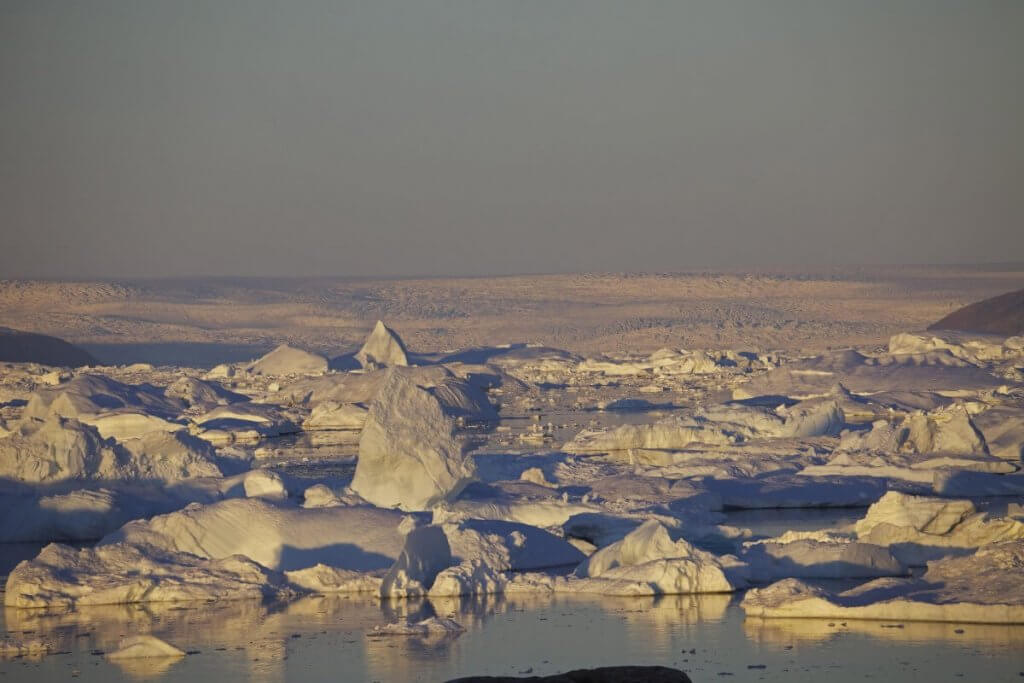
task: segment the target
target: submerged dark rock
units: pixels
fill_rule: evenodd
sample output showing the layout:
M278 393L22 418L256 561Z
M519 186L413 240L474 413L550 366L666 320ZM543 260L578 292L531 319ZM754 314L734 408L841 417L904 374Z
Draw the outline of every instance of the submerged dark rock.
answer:
M567 683L691 683L691 679L682 671L666 667L656 666L617 666L591 669L581 669L548 676L507 677L499 676L477 676L455 679L447 683L507 683L520 682Z

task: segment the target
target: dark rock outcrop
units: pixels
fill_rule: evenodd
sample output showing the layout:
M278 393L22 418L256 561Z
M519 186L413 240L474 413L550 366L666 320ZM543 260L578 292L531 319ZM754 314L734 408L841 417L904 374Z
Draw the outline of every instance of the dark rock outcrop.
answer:
M82 349L56 337L26 332L0 327L0 362L29 362L58 367L78 367L98 364L95 358Z
M659 666L618 666L576 670L549 676L503 677L480 676L460 678L447 683L520 683L527 682L550 683L691 683L691 679L683 671Z
M1011 336L1024 333L1024 289L1022 289L970 304L957 310L930 326L927 330L953 330Z

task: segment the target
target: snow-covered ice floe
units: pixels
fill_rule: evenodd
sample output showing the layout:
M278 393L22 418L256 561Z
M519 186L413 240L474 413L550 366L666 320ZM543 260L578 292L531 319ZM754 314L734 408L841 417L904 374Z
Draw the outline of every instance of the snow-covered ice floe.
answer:
M751 581L766 582L788 577L838 579L907 575L907 568L888 548L871 543L863 543L844 538L822 538L820 534L814 534L818 536L770 539L746 543L740 559L748 565L747 574Z
M207 505L193 504L181 510L147 520L134 521L104 538L99 547L109 544L126 543L134 546L188 553L201 558L219 559L241 554L270 569L279 570L304 569L319 563L352 570L372 570L390 567L404 545L404 536L399 528L404 516L401 512L367 506L311 508L302 508L258 498L226 500Z
M323 356L290 346L286 344L281 344L274 349L246 367L246 371L255 375L268 375L272 376L293 375L313 375L326 373L328 369L328 360Z
M896 557L908 565L923 566L927 560L948 555L969 553L981 547L1006 541L1024 540L1024 522L1010 517L997 517L977 509L971 501L907 495L897 492L889 492L869 508L864 518L855 523L854 530L859 541L888 547Z
M142 548L120 543L79 549L59 544L47 545L35 559L21 562L9 575L4 596L5 606L22 608L49 607L71 608L77 606L145 602L234 600L290 597L296 594L282 576L241 555L234 555L217 560L203 559L187 553L168 551L152 547Z
M862 619L996 623L1024 623L1024 541L1020 540L986 546L969 556L945 558L929 562L925 573L919 578L884 578L875 580L846 591L834 592L794 579L786 579L764 588L749 590L741 604L747 616L776 618L795 617L813 617L835 619Z

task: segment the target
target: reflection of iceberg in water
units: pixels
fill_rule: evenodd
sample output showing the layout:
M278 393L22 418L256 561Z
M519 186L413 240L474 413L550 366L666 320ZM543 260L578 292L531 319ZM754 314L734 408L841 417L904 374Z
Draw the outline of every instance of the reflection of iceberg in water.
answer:
M516 606L522 608L521 604L516 599L520 596L508 596L501 594L484 594L468 596L448 597L431 597L429 603L435 614L440 617L449 618L459 622L467 630L483 628L488 620L497 613ZM549 602L551 598L544 598L545 602Z
M404 637L371 637L367 635L363 637L365 659L368 672L373 680L414 680L421 671L424 662L439 659L458 658L459 638L454 634L439 634L435 636L421 637L416 636Z
M955 623L931 622L820 619L816 618L764 619L757 617L746 617L743 627L748 640L762 644L784 646L800 642L815 644L852 634L906 644L930 645L939 644L969 645L982 650L993 650L1024 647L1024 625L960 624Z
M375 680L413 680L422 674L424 663L440 659L458 661L465 659L464 648L473 646L465 644L464 635L481 632L495 615L511 610L521 611L527 609L526 604L546 605L551 603L551 596L511 595L493 594L423 599L383 600L380 605L380 624L401 621L415 622L434 616L454 620L464 628L465 632L457 637L392 637L388 638L364 637L365 658L367 678Z
M362 631L382 622L381 606L373 600L351 596L308 596L288 604L253 601L233 601L209 604L154 603L84 607L70 611L5 608L0 626L9 631L30 631L47 638L54 650L65 651L97 650L114 651L125 634L151 634L187 650L193 649L230 659L247 671L249 680L274 681L286 678L287 656L293 642L292 633L316 631ZM160 675L161 662L144 660L117 662L129 675L141 677Z
M246 647L246 653L248 660L249 681L279 681L285 679L285 661L287 653L286 644L281 636L271 636L263 638L257 638L249 642Z
M438 634L426 637L379 637L363 636L363 645L368 677L377 680L413 680L422 673L423 662L459 657L459 634ZM504 599L499 595L443 598L382 600L376 626L398 622L418 622L434 616L455 620L467 631L480 630Z
M365 638L366 678L376 680L413 680L422 675L424 665L441 660L462 663L480 660L482 651L493 651L497 639L529 659L529 653L537 654L536 662L551 656L552 647L589 656L594 655L585 624L598 624L610 619L621 624L607 632L622 646L630 642L641 643L644 650L664 651L680 633L698 629L701 623L722 621L734 596L721 594L681 595L636 598L630 597L613 598L589 594L561 594L510 593L504 594L435 598L424 601L383 601L382 608L391 621L407 619L411 621L435 616L456 620L466 631L457 638L427 640L416 638ZM533 628L530 621L539 617L545 628ZM571 633L558 630L570 623L577 627ZM560 616L567 621L560 625L555 624ZM528 667L524 664L511 672Z
M733 597L727 594L698 594L694 595L673 595L650 598L620 599L604 599L596 603L603 611L621 614L631 638L641 639L659 648L666 648L680 632L687 633L702 623L722 620Z
M129 677L144 680L151 679L165 674L176 664L181 661L181 657L147 657L145 658L133 658L112 660L113 664Z
M624 614L630 623L655 627L665 626L696 625L705 622L722 620L730 603L735 597L729 594L696 594L692 595L675 595L661 596L648 600L636 600L631 602L635 605L624 610Z
M202 645L245 645L253 632L268 616L272 607L256 601L233 601L224 603L191 605L175 603L153 603L88 606L69 611L9 608L4 609L5 626L9 630L33 631L52 639L57 650L80 649L87 644L90 649L115 650L125 634L151 634L172 642L179 642L190 648Z

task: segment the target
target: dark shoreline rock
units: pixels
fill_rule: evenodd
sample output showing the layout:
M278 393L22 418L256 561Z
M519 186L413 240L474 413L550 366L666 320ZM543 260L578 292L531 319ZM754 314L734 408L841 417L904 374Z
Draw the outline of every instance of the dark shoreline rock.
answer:
M524 677L504 676L474 676L454 679L446 683L522 683L527 682L550 683L692 683L690 678L681 670L658 666L616 666L591 669L581 669L548 676L528 676Z
M0 362L31 362L54 367L77 367L97 365L97 360L90 354L82 349L59 338L46 335L27 332L0 327Z
M931 331L940 330L953 330L1009 336L1024 333L1024 290L1018 290L970 304L951 313L927 328Z

